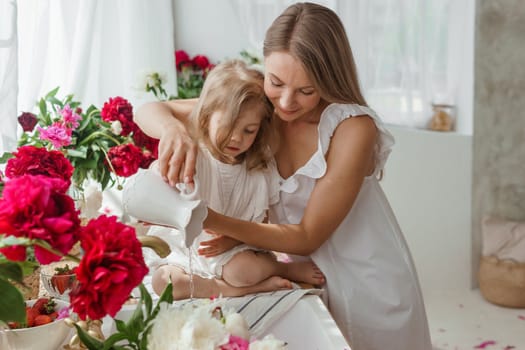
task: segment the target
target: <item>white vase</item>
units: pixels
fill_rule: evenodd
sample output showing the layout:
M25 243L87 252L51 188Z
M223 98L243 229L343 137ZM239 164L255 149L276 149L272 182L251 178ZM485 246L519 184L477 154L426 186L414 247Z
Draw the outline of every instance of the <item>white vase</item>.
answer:
M202 224L207 215L207 208L205 202L196 198L198 188L198 184L196 181L194 190L190 193L180 192L167 184L155 170L149 169L144 170L142 169L134 175L126 179L122 194L122 200L124 211L138 220L143 222L175 228L185 235L185 241L186 247L190 247L195 237L201 233L203 228Z

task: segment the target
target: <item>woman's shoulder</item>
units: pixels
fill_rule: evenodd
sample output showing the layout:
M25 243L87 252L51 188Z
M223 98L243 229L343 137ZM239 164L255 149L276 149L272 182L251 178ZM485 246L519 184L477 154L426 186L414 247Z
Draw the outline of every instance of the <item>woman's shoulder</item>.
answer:
M372 108L355 104L331 104L324 109L319 126L319 142L325 155L333 138L341 139L349 147L359 142L362 145L369 144L373 147L375 143L376 165L377 172L382 169L395 142L394 138L388 130L378 115Z

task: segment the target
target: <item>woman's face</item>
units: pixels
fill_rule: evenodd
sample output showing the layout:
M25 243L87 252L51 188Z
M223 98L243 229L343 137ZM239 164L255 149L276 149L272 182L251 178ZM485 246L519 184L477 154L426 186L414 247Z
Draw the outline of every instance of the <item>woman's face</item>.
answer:
M282 52L274 52L265 58L265 71L264 88L267 96L275 107L275 111L282 121L293 121L301 119L308 119L313 111L318 107L321 99L318 92L308 77L301 62L289 54Z

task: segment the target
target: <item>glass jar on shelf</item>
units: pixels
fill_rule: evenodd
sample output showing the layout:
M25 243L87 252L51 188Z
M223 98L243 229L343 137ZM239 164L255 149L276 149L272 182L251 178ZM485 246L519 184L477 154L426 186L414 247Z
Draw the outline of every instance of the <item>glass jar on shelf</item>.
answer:
M454 116L455 106L451 104L437 103L433 103L432 108L433 114L430 121L429 129L435 131L454 131L455 114Z

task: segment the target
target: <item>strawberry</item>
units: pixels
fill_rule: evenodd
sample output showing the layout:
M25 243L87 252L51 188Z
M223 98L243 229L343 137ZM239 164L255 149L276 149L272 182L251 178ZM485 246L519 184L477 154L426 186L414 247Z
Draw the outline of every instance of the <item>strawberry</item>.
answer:
M27 309L26 310L26 321L27 327L33 327L35 324L35 318L40 314L37 309L29 308Z
M51 283L53 287L59 294L63 294L67 290L71 288L75 280L75 273L76 267L72 269L66 263L65 267L59 267L55 268L55 274L51 278Z
M8 321L10 322L7 322L8 327L11 329L15 329L20 328L20 324L18 322L14 322Z
M36 310L38 314L42 313L45 307L45 306L50 300L49 298L41 297L33 304L32 309Z
M35 317L35 319L34 326L38 326L47 324L52 322L53 321L49 315L39 315Z

